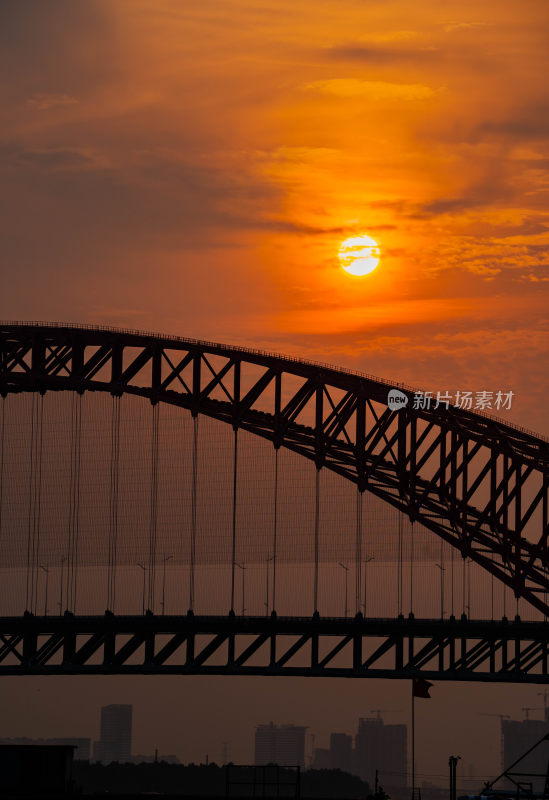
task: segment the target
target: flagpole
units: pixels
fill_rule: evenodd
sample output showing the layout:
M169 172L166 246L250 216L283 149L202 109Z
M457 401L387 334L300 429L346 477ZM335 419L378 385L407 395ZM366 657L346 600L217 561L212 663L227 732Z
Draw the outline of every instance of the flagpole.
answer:
M411 705L412 719L412 800L415 800L415 700L414 683L413 678L411 683L412 691L412 701Z

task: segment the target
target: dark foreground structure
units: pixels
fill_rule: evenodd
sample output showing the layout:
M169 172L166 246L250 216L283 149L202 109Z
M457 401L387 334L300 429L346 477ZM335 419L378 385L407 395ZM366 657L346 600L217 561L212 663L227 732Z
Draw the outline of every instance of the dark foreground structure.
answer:
M7 800L12 797L65 798L73 795L74 789L72 775L74 747L70 746L54 745L0 745L1 796Z
M279 798L286 800L302 797L309 800L339 798L343 800L363 800L369 793L369 786L358 777L336 770L312 770L302 771L274 766L262 767L233 765L219 766L215 764L201 765L173 765L164 763L99 765L76 762L75 767L75 782L81 789L84 795L103 795L108 791L109 797L151 794L184 798L205 797L229 798L235 800L242 798Z

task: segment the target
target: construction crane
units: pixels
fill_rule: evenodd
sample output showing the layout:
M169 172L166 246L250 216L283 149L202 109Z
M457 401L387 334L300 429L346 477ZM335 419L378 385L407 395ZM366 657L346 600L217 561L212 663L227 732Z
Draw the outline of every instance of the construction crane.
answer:
M540 710L544 710L543 708L539 707L524 707L526 708L522 708L522 710L525 714L525 721L529 721L529 712L531 711Z
M384 713L396 713L396 711L394 710L380 709L370 709L370 713L377 714L377 719L381 719L381 714Z

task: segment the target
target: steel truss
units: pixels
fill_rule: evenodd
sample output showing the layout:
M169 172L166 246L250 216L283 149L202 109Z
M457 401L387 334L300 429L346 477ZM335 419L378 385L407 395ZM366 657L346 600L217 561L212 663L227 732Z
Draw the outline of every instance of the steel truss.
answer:
M126 393L187 408L194 416L202 414L272 441L276 448L283 446L357 484L359 490L373 493L432 531L495 576L538 610L548 615L549 441L485 415L452 407L413 409L414 390L362 375L263 352L187 339L88 327L22 323L0 325L0 392L105 391L117 396ZM388 390L397 387L410 399L407 406L398 412L387 407Z
M104 617L78 617L68 613L59 617L0 617L0 675L133 674L259 675L410 679L416 675L433 680L548 683L549 624L515 621L420 620L412 617L395 619L331 618L260 617L177 616L115 616L107 612Z

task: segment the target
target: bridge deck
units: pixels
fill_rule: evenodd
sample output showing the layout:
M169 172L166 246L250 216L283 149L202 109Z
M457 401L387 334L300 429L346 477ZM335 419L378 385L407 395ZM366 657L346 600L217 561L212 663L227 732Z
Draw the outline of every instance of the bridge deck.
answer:
M298 617L261 617L173 615L116 616L108 612L103 616L74 616L40 617L29 615L0 618L0 675L97 675L132 674L257 675L410 679L415 676L436 680L548 683L549 623L516 620L417 619L412 616L389 619Z

